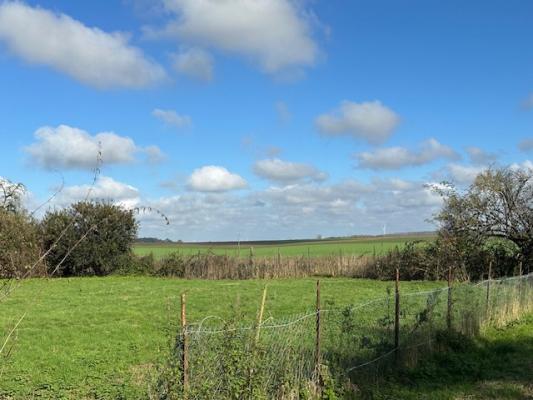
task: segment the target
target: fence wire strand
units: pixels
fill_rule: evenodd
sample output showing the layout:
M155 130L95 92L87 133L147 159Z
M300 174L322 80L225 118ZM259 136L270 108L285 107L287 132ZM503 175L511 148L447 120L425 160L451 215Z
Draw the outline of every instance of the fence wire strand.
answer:
M274 399L297 398L317 382L316 350L317 314L320 313L320 373L356 383L398 362L414 366L419 358L434 346L440 332L450 329L469 336L477 335L484 327L503 324L533 310L533 273L522 277L483 281L476 284L466 283L453 285L450 291L448 287L411 293L400 294L399 343L395 346L395 293L358 304L349 304L344 307L315 310L281 319L268 318L260 324L239 325L238 318L225 320L215 316L208 316L196 323L188 326L183 334L187 335L189 367L188 398L257 398Z

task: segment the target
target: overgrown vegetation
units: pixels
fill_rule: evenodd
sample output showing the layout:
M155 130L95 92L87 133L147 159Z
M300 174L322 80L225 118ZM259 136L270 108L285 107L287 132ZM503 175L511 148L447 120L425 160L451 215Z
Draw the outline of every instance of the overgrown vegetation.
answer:
M46 258L49 269L59 276L107 275L117 269L122 265L130 263L131 245L136 236L137 224L132 211L110 203L96 203L83 201L73 204L68 208L57 211L51 211L46 214L41 223L43 247L47 249L51 249Z

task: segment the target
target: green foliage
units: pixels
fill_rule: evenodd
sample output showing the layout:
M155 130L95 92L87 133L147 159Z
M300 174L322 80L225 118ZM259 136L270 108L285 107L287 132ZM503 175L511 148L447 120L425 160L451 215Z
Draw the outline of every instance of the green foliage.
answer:
M473 184L465 192L460 192L452 188L446 191L440 191L444 198L444 206L436 217L441 226L441 237L457 238L463 243L467 242L480 248L492 238L499 238L514 243L519 251L520 256L525 266L533 266L533 169L517 169L508 167L496 169L488 169L477 176Z
M533 315L528 315L521 321L497 329L493 328L486 331L483 336L473 339L455 332L441 332L437 338L439 350L419 363L416 367L402 370L389 378L379 386L372 387L369 398L378 399L447 399L467 398L477 400L487 399L500 400L504 399L515 400L531 398L533 394L531 384L531 359L533 359Z
M41 254L41 249L37 224L29 217L23 213L17 213L6 210L0 207L0 278L6 278L43 275L45 272L42 262L38 262Z
M136 236L137 224L132 212L119 206L108 203L79 202L63 210L47 212L41 224L44 248L52 249L46 259L48 266L49 272L62 276L93 275L107 275L126 262L125 257L129 254L132 243Z

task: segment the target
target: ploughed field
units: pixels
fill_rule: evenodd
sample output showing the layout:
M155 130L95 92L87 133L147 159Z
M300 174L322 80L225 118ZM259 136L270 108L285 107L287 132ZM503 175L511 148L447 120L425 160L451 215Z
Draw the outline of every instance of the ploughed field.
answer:
M178 252L187 255L210 252L220 255L237 256L249 256L250 252L259 257L288 256L309 256L314 257L336 255L381 255L394 248L404 246L406 242L419 240L424 241L432 240L434 236L428 235L400 235L396 236L354 238L333 240L328 239L320 240L298 241L241 242L239 246L236 242L220 243L184 243L180 244L172 243L168 244L162 243L139 243L134 246L134 252L139 255L147 255L152 254L157 258L173 252Z
M199 321L208 316L227 317L231 315L233 306L238 303L246 321L252 323L256 315L264 285L269 284L264 318L281 319L314 309L316 279L304 279L228 281L183 280L146 277L106 277L91 278L32 279L16 283L12 292L0 302L0 333L5 337L25 313L24 318L11 337L0 362L0 398L65 398L70 399L93 398L134 398L146 392L145 385L156 363L166 354L171 339L175 334L173 327L179 321L180 293L187 292L187 310L189 322ZM321 295L323 304L331 308L360 303L385 296L394 283L368 280L330 278L321 280ZM443 282L401 282L402 293L427 290L443 286Z

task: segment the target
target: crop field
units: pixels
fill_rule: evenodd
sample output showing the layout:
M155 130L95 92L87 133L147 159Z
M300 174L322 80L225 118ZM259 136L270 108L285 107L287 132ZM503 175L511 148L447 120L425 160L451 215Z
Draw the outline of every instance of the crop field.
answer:
M254 321L264 284L269 284L264 318L280 318L312 310L315 303L315 279L224 281L207 281L136 277L104 277L106 278L34 279L23 281L0 306L0 332L8 332L21 316L26 313L13 338L13 346L2 359L0 371L0 398L65 398L69 399L92 398L132 398L144 392L146 381L156 362L167 352L169 340L173 335L172 327L179 319L179 295L187 291L189 321L198 321L207 315L227 317L236 301L241 306L244 320ZM326 307L343 306L383 297L393 283L379 281L329 278L322 280L322 301ZM442 282L402 282L402 289L405 293L442 287Z
M317 240L289 242L285 241L256 244L249 242L221 244L217 243L207 243L197 244L193 243L173 244L136 244L133 249L137 255L145 255L152 254L157 258L172 252L179 252L186 255L209 252L220 255L237 256L248 256L252 250L255 256L264 257L282 256L309 256L313 257L343 254L348 255L381 255L394 248L404 246L406 242L419 240L423 241L432 240L433 236L429 235L416 236L412 235L396 236L376 237L330 240Z

